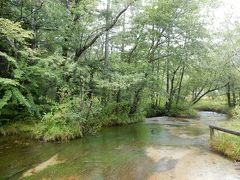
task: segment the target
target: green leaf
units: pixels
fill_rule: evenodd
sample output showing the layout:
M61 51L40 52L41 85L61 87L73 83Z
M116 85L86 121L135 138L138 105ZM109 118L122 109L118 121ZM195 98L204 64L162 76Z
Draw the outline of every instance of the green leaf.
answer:
M6 86L10 86L8 85L13 86L19 86L20 85L19 82L16 81L12 79L6 78L1 78L0 76L0 85Z
M22 94L17 88L12 88L12 92L14 96L19 102L21 104L29 108L31 107L30 103L29 102Z
M17 65L17 64L14 58L13 58L5 53L0 51L0 57L3 57L4 58L9 62L15 65L16 67Z
M12 94L11 90L7 90L5 93L5 94L1 100L0 98L0 111L6 104L7 106L8 101L11 99L12 95Z
M16 40L14 41L23 42L21 43L25 42L25 39L31 39L32 37L32 33L31 31L27 31L21 28L21 27L20 23L15 23L7 19L1 18L0 19L0 36L3 36L12 39Z

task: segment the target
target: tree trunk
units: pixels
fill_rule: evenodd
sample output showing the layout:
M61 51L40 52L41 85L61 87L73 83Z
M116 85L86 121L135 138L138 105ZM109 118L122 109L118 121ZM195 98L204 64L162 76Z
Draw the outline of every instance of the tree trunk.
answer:
M232 84L232 106L235 107L236 105L236 99L235 88L234 81Z
M170 80L169 67L168 63L169 64L168 60L167 59L166 66L166 90L167 96L171 95L170 94L169 89ZM167 98L167 102L166 100L165 108L168 109L168 108L169 104L168 106L169 100L168 102L169 97L168 97Z
M226 94L228 103L228 107L231 107L231 98L230 87L230 83L228 83L227 86L227 93Z
M232 106L235 107L236 105L236 95L234 89L232 92L232 100L233 98Z
M37 35L36 22L36 18L35 14L36 16L35 9L36 9L35 2L31 10L31 26L33 34L33 39L31 41L31 48L34 49L37 47L37 42L36 38L37 40Z
M140 94L143 89L143 85L141 85L139 89L135 91L134 99L130 109L129 114L130 116L134 115L137 111L139 103L141 96L140 98Z
M122 37L120 38L122 38L121 53L121 59L124 60L124 56L125 46L125 40L124 36L126 32L126 16L124 13L123 17L122 32Z
M117 92L116 98L116 102L119 103L121 100L121 91L120 88Z
M176 103L177 107L180 99L181 94L180 96L181 92L182 86L183 77L185 72L185 65L182 69L180 80L180 81L178 90Z
M88 85L89 89L88 90L87 95L89 99L92 99L94 87L93 82L94 73L94 69L91 69L90 75L90 79Z
M104 61L105 69L108 65L109 49L109 30L107 30L105 34L105 50ZM110 0L107 0L107 4L106 15L105 19L106 23L106 27L110 26L109 25L110 17Z
M62 46L62 56L65 58L69 57L68 56L68 49L69 51L68 47L68 43L67 45L68 39L66 36L64 39L64 44ZM70 0L66 0L66 12L67 16L70 16Z

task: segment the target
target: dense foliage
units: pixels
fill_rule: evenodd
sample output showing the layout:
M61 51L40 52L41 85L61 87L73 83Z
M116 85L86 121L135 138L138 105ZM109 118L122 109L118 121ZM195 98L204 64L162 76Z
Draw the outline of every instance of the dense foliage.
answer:
M125 1L55 0L38 1L22 0L14 1L2 0L0 4L1 8L0 17L0 108L1 124L25 118L35 120L36 124L35 136L45 140L65 140L80 137L87 133L96 132L101 126L126 124L141 121L145 116L166 115L195 114L191 107L209 93L226 93L230 107L237 104L237 94L239 86L235 81L240 74L233 70L232 64L224 65L228 60L222 49L228 52L232 51L211 41L210 35L206 28L204 19L200 13L203 8L212 4L205 0L175 0L155 0L150 2L136 1ZM232 43L232 49L235 45L237 41ZM224 71L219 71L220 67Z

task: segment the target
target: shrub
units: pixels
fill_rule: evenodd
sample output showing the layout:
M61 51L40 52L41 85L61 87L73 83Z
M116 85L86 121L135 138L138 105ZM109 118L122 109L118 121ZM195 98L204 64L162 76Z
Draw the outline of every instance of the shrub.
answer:
M161 106L153 104L150 104L146 109L147 113L146 116L149 117L155 117L165 115L167 114L165 108L162 108Z
M178 117L195 117L197 114L195 110L187 103L182 103L177 106L173 104L169 112L167 111L165 107L162 107L158 105L152 104L148 106L147 111L147 117L167 116Z
M101 109L98 100L94 99L92 101L88 100L80 101L80 98L73 98L72 100L68 100L54 107L51 112L46 114L43 118L39 124L37 124L35 133L36 137L42 139L46 141L66 141L78 137L82 137L86 133L92 133L98 130L101 126L99 119L99 113Z
M127 102L123 102L119 103L115 102L111 102L113 103L110 103L103 109L101 117L102 117L102 121L104 122L104 125L119 125L133 123L138 122L143 120L144 116L143 110L142 113L138 112L131 116L129 116L130 106L131 105Z
M231 117L235 120L240 120L240 106L235 106L237 107L232 108L229 113Z

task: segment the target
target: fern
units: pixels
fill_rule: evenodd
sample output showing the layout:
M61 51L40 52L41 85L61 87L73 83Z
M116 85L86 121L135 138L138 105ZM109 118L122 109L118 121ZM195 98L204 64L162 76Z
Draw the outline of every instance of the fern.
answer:
M36 111L37 108L34 104L33 98L30 98L32 89L26 86L24 82L32 81L32 74L35 75L35 70L31 68L37 63L37 57L35 57L35 52L26 46L28 44L27 40L31 39L33 36L32 32L26 30L21 27L20 23L15 23L10 20L6 19L0 17L0 44L4 45L0 52L0 61L3 60L3 74L1 71L0 84L0 111L3 116L5 116L5 113L10 116L13 114L9 113L14 107L18 107L19 104L24 106L26 108L19 108L21 109L28 110L31 114ZM12 51L14 51L16 55L15 57L12 57ZM27 91L28 96L22 93ZM23 113L16 110L13 112L19 113ZM39 76L43 73L39 73L35 76Z
M16 63L15 59L5 53L0 51L0 57L2 57L8 61L9 62L13 64L17 67L17 63Z
M12 88L12 92L13 96L17 99L19 103L29 108L31 108L31 106L29 102L22 94L17 88Z
M7 78L1 78L0 76L0 85L3 86L19 86L20 85L19 82L18 82L15 80Z
M7 90L5 93L5 94L1 100L0 98L0 110L6 105L7 105L9 100L11 99L12 95L12 94L11 90Z
M21 23L15 23L7 19L1 18L0 19L0 35L5 36L8 38L13 39L16 41L23 43L25 42L25 39L31 39L32 37L32 33L31 31L27 31L22 28L20 24Z

